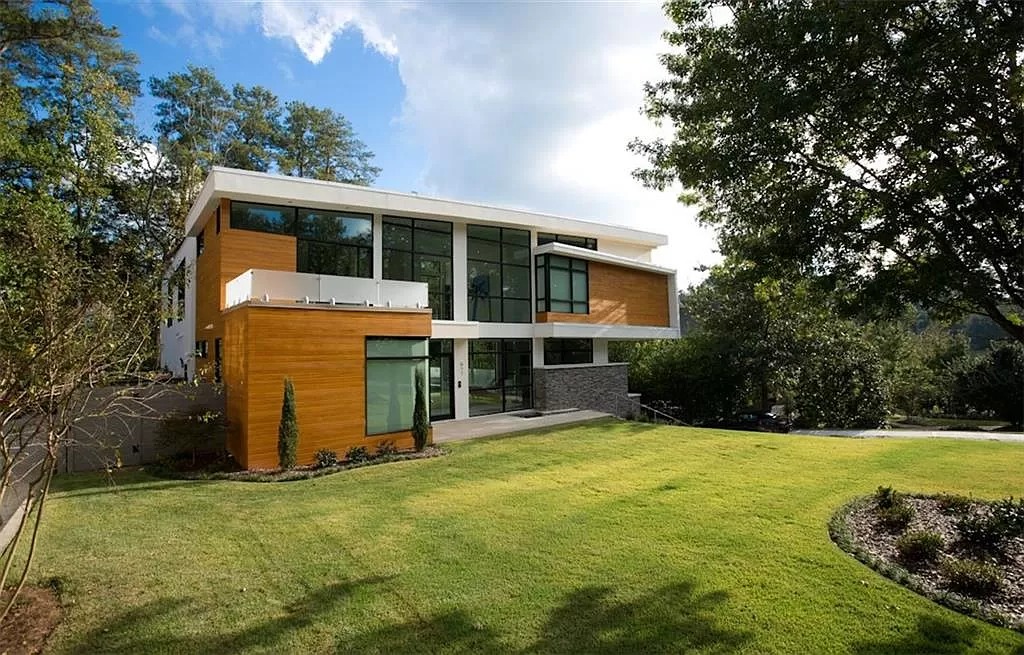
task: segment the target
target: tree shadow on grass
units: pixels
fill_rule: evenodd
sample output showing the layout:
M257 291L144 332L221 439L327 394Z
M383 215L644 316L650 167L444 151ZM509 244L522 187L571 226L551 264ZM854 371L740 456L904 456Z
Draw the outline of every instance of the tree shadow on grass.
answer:
M916 627L912 632L887 639L872 640L853 645L851 652L855 655L917 655L923 653L938 655L958 655L966 653L989 652L976 643L979 635L979 628L967 619L956 621L928 615L919 615ZM1024 637L1021 637L1021 642L1016 649L1005 651L1010 655L1024 655Z
M231 653L259 649L275 650L274 646L293 633L322 621L325 614L361 587L385 583L389 577L372 577L331 584L313 591L283 608L283 612L260 624L218 634L204 629L202 625L197 625L193 634L184 634L179 630L153 629L152 623L158 621L165 622L168 616L184 616L194 612L188 599L160 599L128 611L85 635L80 642L73 645L73 652L100 652L112 655L150 653Z
M710 653L730 653L751 640L751 633L726 629L717 625L716 610L727 598L725 591L697 595L693 583L683 582L663 587L631 601L616 600L612 588L600 586L585 587L570 594L550 613L534 643L524 649L515 649L503 643L495 631L478 623L461 608L423 619L387 626L351 639L340 640L336 647L340 653L502 653L517 652L521 655L546 654L602 654L676 652L698 649Z
M201 480L173 480L156 477L137 469L130 470L116 470L108 473L103 471L86 473L60 474L55 477L51 489L51 495L66 498L89 496L123 492L155 490L187 486L194 487L198 485L211 484L211 481Z

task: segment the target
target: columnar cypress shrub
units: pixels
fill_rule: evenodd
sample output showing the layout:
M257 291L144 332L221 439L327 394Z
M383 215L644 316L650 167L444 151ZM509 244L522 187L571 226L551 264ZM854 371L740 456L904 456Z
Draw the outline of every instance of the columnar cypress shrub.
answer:
M427 444L429 433L429 422L427 411L426 399L423 380L421 376L418 376L416 385L413 417L412 434L416 451L422 451Z
M289 377L284 379L284 393L278 437L279 464L281 469L290 469L296 465L296 457L298 437L298 430L295 406L294 387Z

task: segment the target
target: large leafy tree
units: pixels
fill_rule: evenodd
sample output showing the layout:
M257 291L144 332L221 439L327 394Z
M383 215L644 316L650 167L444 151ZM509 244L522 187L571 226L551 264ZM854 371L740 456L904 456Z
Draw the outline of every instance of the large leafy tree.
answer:
M674 51L662 56L668 78L647 85L646 114L672 130L671 138L632 144L632 149L647 156L652 166L636 174L646 185L662 189L678 181L684 188L683 200L701 204L700 219L718 228L721 247L769 271L794 266L865 309L901 309L909 299L954 314L973 312L988 315L1016 340L1024 341L1021 311L1024 302L1024 95L1024 5L1015 1L931 0L908 2L749 2L742 0L671 0L665 9L676 27L665 36Z
M355 135L353 128L345 117L328 108L317 108L301 102L290 102L286 104L287 114L284 121L280 155L278 159L279 170L286 174L325 180L347 182L357 184L370 184L381 170L371 164L373 155Z
M0 621L8 612L27 577L39 536L38 529L60 449L73 435L80 418L110 405L91 401L92 388L136 378L152 350L154 281L138 268L135 241L120 239L121 222L109 220L108 200L128 162L126 155L134 131L130 110L138 89L133 57L119 46L116 32L100 23L88 1L56 0L52 2L7 2L0 5L0 414L0 529L13 519L13 538L0 552L0 590L10 583L14 590L0 607ZM23 511L11 515L12 505Z

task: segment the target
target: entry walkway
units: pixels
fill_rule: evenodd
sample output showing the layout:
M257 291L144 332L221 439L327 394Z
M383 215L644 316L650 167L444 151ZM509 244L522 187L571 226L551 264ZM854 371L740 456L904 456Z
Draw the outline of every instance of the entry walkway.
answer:
M463 419L440 421L433 423L433 439L435 443L441 443L514 433L549 427L587 422L612 416L606 413L588 410L571 411L531 416L518 416L514 414L499 414Z
M1002 441L1024 443L1024 433L1012 432L966 431L938 430L884 429L865 429L859 430L827 429L825 430L794 430L792 434L800 434L822 436L831 436L861 438L945 438L971 440L996 441Z

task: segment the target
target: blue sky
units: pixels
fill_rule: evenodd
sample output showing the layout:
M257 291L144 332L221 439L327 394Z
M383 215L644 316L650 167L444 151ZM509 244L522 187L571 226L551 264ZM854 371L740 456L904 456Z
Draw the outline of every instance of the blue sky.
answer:
M139 55L143 80L181 70L189 63L211 67L224 84L265 85L281 98L330 107L347 116L383 171L374 186L523 208L666 233L672 244L656 253L655 261L679 269L681 284L701 278L693 267L717 262L712 235L694 224L694 210L675 203L675 193L645 190L629 176L642 162L625 150L633 136L653 137L657 130L640 115L643 82L662 75L656 56L666 48L659 36L668 25L657 2L352 2L261 0L153 0L146 2L96 1L102 21L119 28L125 46ZM152 125L153 100L142 98L136 116L144 129Z

